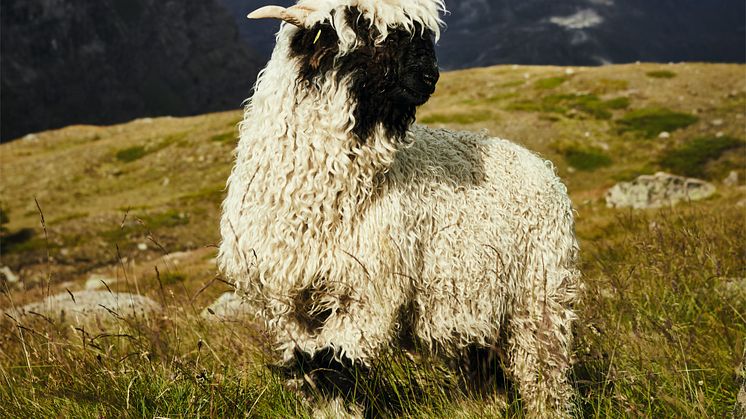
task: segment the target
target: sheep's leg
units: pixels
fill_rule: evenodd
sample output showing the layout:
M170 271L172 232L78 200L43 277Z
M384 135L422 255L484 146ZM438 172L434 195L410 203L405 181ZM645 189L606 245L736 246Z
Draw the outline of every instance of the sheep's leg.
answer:
M386 294L398 294L379 298L370 295L349 303L346 307L337 311L328 318L316 339L321 345L334 347L339 355L343 356L351 361L368 365L370 360L376 357L380 353L380 349L392 341L398 312L401 305L401 297L398 292L390 292Z
M526 302L523 308L515 311L508 325L508 345L509 369L522 398L525 412L528 417L569 417L570 403L573 392L566 376L570 367L571 323L574 316L572 312L554 299L548 297L539 301Z
M326 319L314 338L314 346L319 348L310 360L307 377L311 384L321 397L314 413L314 417L360 417L364 405L365 393L357 386L360 379L366 377L370 363L391 340L398 311L397 298L389 293L387 300L376 298L371 294L349 298L340 298L348 303L336 310Z

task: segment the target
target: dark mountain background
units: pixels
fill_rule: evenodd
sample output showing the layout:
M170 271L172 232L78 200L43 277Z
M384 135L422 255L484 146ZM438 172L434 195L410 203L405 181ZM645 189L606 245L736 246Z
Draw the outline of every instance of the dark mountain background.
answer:
M449 3L451 14L445 18L449 26L440 43L440 55L444 68L458 68L508 63L525 64L592 65L641 61L654 62L704 61L711 62L746 62L746 2L741 0L462 0Z
M223 5L216 0L3 0L0 5L0 136L2 140L13 139L26 133L77 123L105 124L120 122L143 116L195 114L237 108L247 96L262 62L239 37L234 21Z
M12 139L31 132L77 123L107 124L148 115L187 115L239 107L272 49L279 24L274 21L248 21L245 14L267 3L291 5L289 0L1 0L0 13L0 140ZM746 2L739 0L448 0L447 27L438 45L439 63L445 70L506 63L519 64L596 65L640 61L667 62L671 61L746 62Z
M595 65L641 61L656 62L704 61L709 62L746 62L746 2L741 0L445 0L450 13L445 18L447 26L438 45L438 54L441 68L454 69L503 64ZM268 57L277 25L273 22L248 22L245 16L249 12L265 4L272 3L286 6L295 3L287 0L221 0L230 9L238 24L242 38L253 48Z

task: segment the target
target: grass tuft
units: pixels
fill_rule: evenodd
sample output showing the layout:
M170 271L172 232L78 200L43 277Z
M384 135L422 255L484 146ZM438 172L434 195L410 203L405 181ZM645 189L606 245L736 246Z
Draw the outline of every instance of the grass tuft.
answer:
M700 137L687 142L681 146L667 151L659 161L660 166L671 171L676 174L693 177L705 177L706 173L706 164L711 161L717 159L725 152L739 147L743 148L746 144L743 140L731 137L723 136L725 137Z
M564 155L565 159L569 165L579 170L586 171L593 171L599 168L609 166L613 162L611 158L600 150L595 148L588 148L584 149L580 148L571 148L564 151Z
M126 163L132 162L137 160L145 156L147 152L143 146L134 146L132 147L126 148L118 151L115 156L117 160Z
M612 115L612 110L623 109L629 106L629 99L625 97L620 97L607 100L603 100L593 94L556 94L546 96L533 100L521 100L513 102L506 109L511 110L534 112L558 113L565 115L570 115L570 110L580 111L597 119L610 119Z
M649 77L656 78L670 79L675 77L676 75L675 73L670 71L664 70L659 70L657 71L650 71L645 74Z
M742 238L746 232L746 220L739 209L699 206L663 210L655 213L637 212L618 213L613 221L599 230L581 229L581 238L591 231L597 243L584 260L583 269L587 289L579 316L583 320L577 328L578 362L575 369L575 379L582 396L584 417L730 417L737 392L735 371L741 360L746 334L746 298L728 289L729 278L743 278L746 273L741 259L746 249Z
M168 271L159 274L160 283L164 285L172 285L184 282L187 278L186 275L180 272L174 272Z
M598 79L595 79L590 82L591 87L593 92L596 94L602 95L626 90L629 89L629 81L621 79L613 79L602 78Z
M417 122L425 124L447 124L451 123L463 125L467 125L490 120L494 120L496 116L490 112L485 110L474 110L469 112L443 113L437 113L426 116Z
M164 212L152 214L143 214L139 216L134 214L130 215L132 221L126 224L100 232L99 236L109 243L119 243L136 234L146 234L150 231L153 232L176 227L188 224L190 220L187 215L176 210L169 210Z
M620 133L629 132L639 134L646 138L652 138L665 131L670 132L687 127L697 122L698 118L692 115L673 111L662 108L644 108L627 113L624 117L617 121Z
M231 130L231 131L226 132L212 136L209 141L218 142L233 142L237 141L237 136L235 130Z
M545 78L538 80L533 84L535 88L544 90L553 89L561 85L568 80L566 77L548 77L550 78Z

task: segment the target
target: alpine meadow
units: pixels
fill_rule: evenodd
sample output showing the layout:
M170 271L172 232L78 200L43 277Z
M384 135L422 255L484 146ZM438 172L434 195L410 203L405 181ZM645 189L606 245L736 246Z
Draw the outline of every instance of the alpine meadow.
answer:
M250 303L229 297L235 285L217 272L221 204L233 163L241 110L188 117L144 118L113 126L76 125L28 135L0 146L2 161L0 232L0 417L312 417L312 407L287 384L273 338L256 317ZM613 64L601 67L499 66L442 73L433 97L417 110L417 123L431 127L473 131L510 139L553 163L573 202L583 285L575 309L570 375L572 415L584 417L741 417L746 401L744 364L746 324L746 66L739 64ZM354 378L351 397L363 401L368 416L430 418L524 417L523 400L496 360L490 362L489 386L473 387L473 372L419 352L394 346L364 374ZM659 172L702 180L715 189L707 197L647 208L607 205L607 191L615 185Z

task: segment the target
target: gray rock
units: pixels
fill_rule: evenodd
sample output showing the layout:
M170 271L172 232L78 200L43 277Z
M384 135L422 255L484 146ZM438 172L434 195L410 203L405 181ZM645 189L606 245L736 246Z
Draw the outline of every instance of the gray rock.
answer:
M84 287L87 290L93 290L102 289L107 287L111 288L117 281L116 279L108 277L109 276L98 274L91 274L86 281Z
M716 190L715 186L703 180L678 176L660 172L653 175L643 175L630 182L620 182L606 192L606 205L613 208L630 207L637 209L650 208L657 208L674 205L682 201L692 201L704 199L714 194Z
M723 294L725 297L742 298L746 298L746 278L728 278L723 280L717 285L716 290Z
M733 170L731 171L730 171L727 177L722 180L723 184L727 186L734 186L738 185L739 180L739 176L737 171Z
M194 254L194 251L180 251L178 252L174 252L167 254L162 257L165 262L175 264L173 265L178 265L180 262Z
M255 310L250 303L239 295L233 292L227 292L222 295L210 305L202 311L201 316L208 320L216 320L220 321L227 320L238 320L253 317Z
M1 268L0 269L0 280L4 281L11 285L16 285L19 281L19 277L15 274L12 271L9 267L5 266Z
M128 293L111 293L107 291L98 291L89 290L71 293L66 292L49 297L42 301L31 303L21 307L8 309L6 313L19 321L32 318L44 317L50 321L82 325L93 324L99 322L115 321L120 318L146 317L159 311L161 307L154 301L144 296Z

